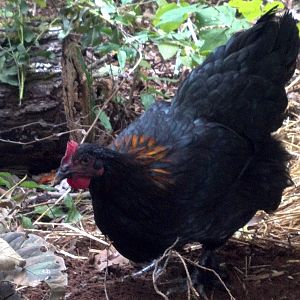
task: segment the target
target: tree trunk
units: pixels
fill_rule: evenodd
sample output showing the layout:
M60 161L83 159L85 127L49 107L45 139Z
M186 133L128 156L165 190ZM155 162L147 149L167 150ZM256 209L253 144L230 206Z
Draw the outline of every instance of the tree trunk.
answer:
M42 61L42 59L33 57L30 64L34 65L34 72L29 72L25 84L25 89L24 98L19 106L18 92L18 88L3 84L0 85L0 170L7 170L18 174L31 173L35 174L57 168L61 158L64 154L66 142L69 137L64 110L64 106L62 96L61 71L60 63L61 55L61 44L55 35L51 34L46 38L39 42L45 50L50 48L57 58L51 61L51 65L49 68L49 61Z
M64 153L67 141L70 138L78 142L82 140L84 133L83 128L86 132L93 121L92 110L92 80L86 66L78 43L70 37L65 38L62 46L55 33L39 42L44 50L50 49L55 55L55 59L51 61L51 67L48 61L32 55L31 63L34 67L33 71L28 73L25 85L24 98L19 106L18 88L0 83L0 171L7 170L16 174L23 174L27 173L36 174L49 171L57 168ZM111 95L111 85L99 80L98 84L101 88L101 95ZM88 136L86 141L94 141L93 130Z
M76 40L71 36L64 39L63 45L62 66L63 95L65 112L66 114L68 128L70 129L70 138L78 142L82 140L84 133L81 128L87 130L93 121L91 107L92 81L90 73L88 72L79 46ZM87 141L93 141L93 134L89 134Z

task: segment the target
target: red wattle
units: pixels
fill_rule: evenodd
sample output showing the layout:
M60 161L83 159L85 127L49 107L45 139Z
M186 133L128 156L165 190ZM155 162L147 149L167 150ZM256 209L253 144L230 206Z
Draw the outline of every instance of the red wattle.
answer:
M90 184L90 178L84 177L80 177L82 178L68 178L67 181L70 186L75 189L88 189Z

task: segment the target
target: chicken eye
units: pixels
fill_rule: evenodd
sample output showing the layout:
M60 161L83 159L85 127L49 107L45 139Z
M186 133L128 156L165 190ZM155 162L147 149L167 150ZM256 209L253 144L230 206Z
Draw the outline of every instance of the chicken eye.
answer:
M85 165L89 164L89 158L87 157L85 157L81 159L80 162L82 165Z

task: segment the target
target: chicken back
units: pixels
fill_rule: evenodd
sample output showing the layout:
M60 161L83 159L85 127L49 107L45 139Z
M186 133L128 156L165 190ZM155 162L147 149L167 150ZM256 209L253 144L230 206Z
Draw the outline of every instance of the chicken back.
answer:
M287 166L289 156L280 143L270 134L282 125L287 102L284 86L294 72L299 45L299 38L295 20L287 13L277 19L272 11L263 16L251 29L235 34L227 44L216 49L202 65L192 71L181 85L171 103L157 102L126 129L106 148L96 144L83 144L79 146L74 142L70 142L57 175L58 179L67 178L72 188L90 188L96 224L111 240L120 253L135 262L145 262L158 257L178 238L177 249L189 242L200 242L208 249L213 250L225 243L232 234L247 223L258 210L274 211L280 203L283 190L291 183Z

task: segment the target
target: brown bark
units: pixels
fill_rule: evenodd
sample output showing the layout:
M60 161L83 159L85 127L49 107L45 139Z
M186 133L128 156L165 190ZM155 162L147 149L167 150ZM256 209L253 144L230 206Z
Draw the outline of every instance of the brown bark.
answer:
M66 142L69 136L60 134L69 130L66 125L62 95L60 64L61 50L61 45L57 38L53 36L41 42L42 46L46 49L50 47L56 55L49 68L49 61L42 62L39 58L33 58L31 63L37 63L44 68L28 73L25 89L24 98L20 106L19 104L18 95L18 88L3 84L0 84L0 170L6 170L17 173L37 173L50 170L56 168L65 150Z
M59 161L64 152L66 143L68 136L60 136L60 133L67 130L61 95L60 77L58 77L47 80L36 80L26 84L26 95L20 107L18 104L18 92L16 88L0 85L0 92L0 169L11 170L16 168L16 171L36 173L42 171L46 171L57 167Z
M33 173L39 173L52 170L57 168L64 153L67 140L71 138L79 143L84 135L83 129L88 130L89 126L93 121L93 117L91 113L91 92L91 82L78 43L70 37L66 38L62 46L58 39L52 36L50 40L41 41L42 47L54 49L56 57L51 63L51 67L45 70L35 70L28 74L25 86L24 98L19 106L18 93L18 88L0 83L0 170L7 170L16 174ZM33 56L31 63L38 65L49 65L49 61L44 62ZM93 132L91 132L85 141L93 141Z
M82 140L84 133L79 129L83 128L87 131L93 120L91 113L91 79L89 73L86 68L79 44L69 36L64 40L63 44L62 67L63 97L68 128L70 129L70 138L78 142ZM91 141L93 138L91 133L86 141Z

